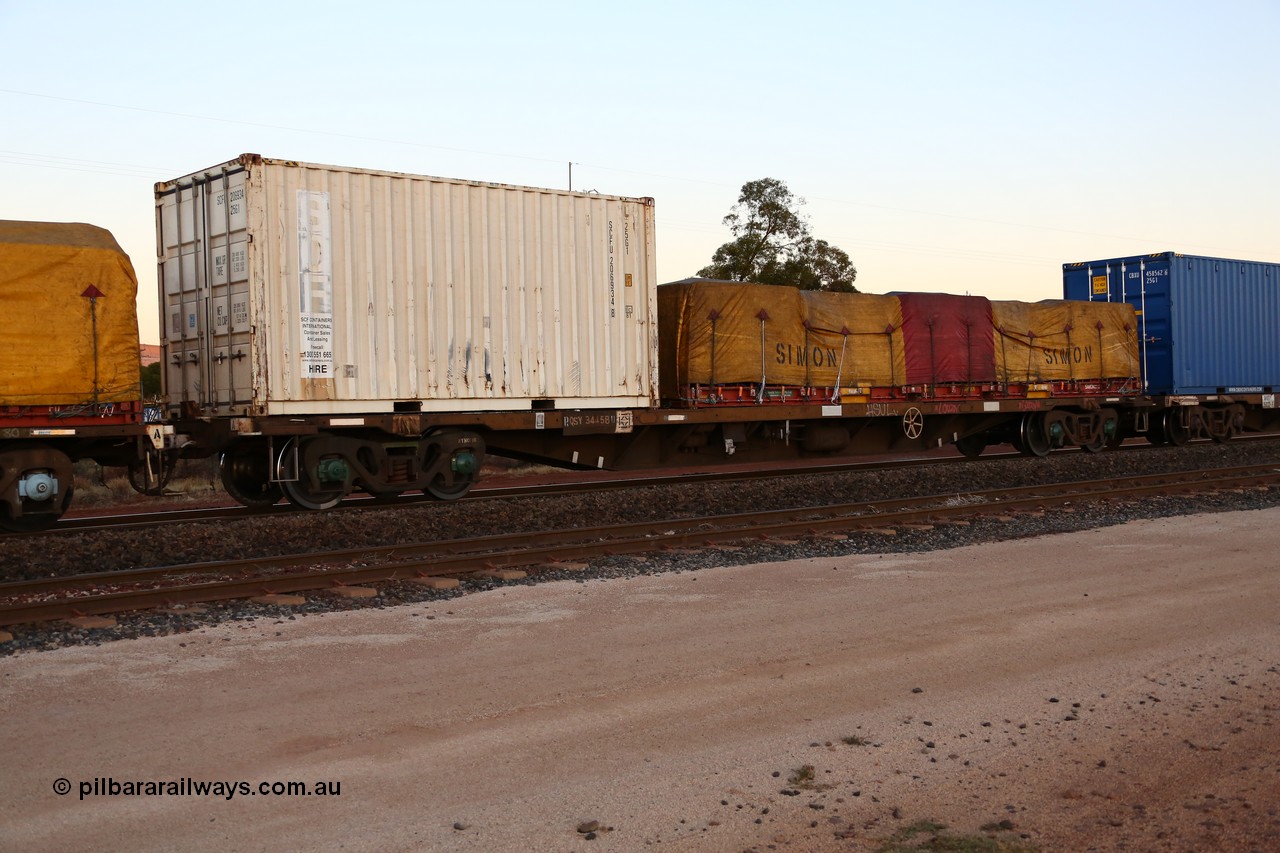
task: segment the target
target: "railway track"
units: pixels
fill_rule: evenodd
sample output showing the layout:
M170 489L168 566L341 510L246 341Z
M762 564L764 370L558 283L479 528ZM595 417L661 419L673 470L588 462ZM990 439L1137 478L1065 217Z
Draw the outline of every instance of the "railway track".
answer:
M449 503L471 502L529 496L551 496L609 489L635 488L676 483L685 484L741 481L772 477L830 474L853 471L941 465L960 461L958 455L934 458L919 457L800 466L770 466L712 471L678 471L665 473L637 475L626 472L566 472L578 479L562 479L555 483L535 482L476 487L465 497ZM114 529L138 528L196 521L233 519L310 512L282 502L265 510L233 505L119 514L62 518L54 528L37 533L13 533L0 535L27 536ZM439 501L423 494L407 494L394 499L375 499L357 494L326 512L330 514L346 511L438 505ZM990 459L1015 458L1020 453L989 454Z
M1036 512L1080 502L1095 502L1155 495L1232 489L1280 487L1280 465L1266 464L1219 469L984 490L965 493L807 507L492 536L231 561L200 563L0 583L0 625L14 625L222 600L342 588L381 582L420 582L518 568L528 571L556 571L568 562L615 555L723 545L737 541L821 535L841 537L911 525L954 524L985 516L1011 520L1020 512Z
M580 478L551 483L539 482L476 487L462 501L470 502L526 496L551 496L605 489L633 488L674 483L684 484L744 481L769 477L810 475L956 464L980 464L991 461L1024 458L1017 451L987 452L978 460L965 460L951 449L938 455L793 466L759 466L710 471L684 471L638 475L622 472L578 472ZM279 503L265 510L233 505L140 511L110 515L86 515L64 518L50 530L34 533L0 533L0 536L44 536L72 532L81 533L109 529L133 529L195 521L224 520L309 512L285 503ZM331 513L362 509L393 508L439 504L435 499L420 493L389 500L355 496L326 512ZM1279 436L1268 433L1237 437L1232 444L1258 441L1275 441ZM1142 452L1163 449L1136 441L1119 452ZM1079 454L1079 448L1065 448L1054 454ZM1191 444L1212 444L1207 440L1199 440Z

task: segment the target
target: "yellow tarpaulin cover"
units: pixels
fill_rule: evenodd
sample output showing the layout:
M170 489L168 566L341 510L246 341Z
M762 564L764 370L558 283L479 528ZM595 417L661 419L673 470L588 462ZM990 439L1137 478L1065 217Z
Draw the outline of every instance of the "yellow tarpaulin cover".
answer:
M996 380L1007 383L1022 383L1139 377L1139 361L1136 316L1133 306L1127 303L1046 300L1041 302L992 301L995 336Z
M886 386L900 382L905 374L905 358L900 330L901 312L897 298L888 296L800 291L794 288L735 282L693 281L662 285L658 290L661 367L659 384L667 395L689 384L760 384L821 387Z
M901 306L898 297L872 294L807 291L803 293L812 340L819 341L826 356L824 370L812 384L830 387L886 387L902 384L906 369ZM811 351L811 362L820 360Z
M761 383L774 385L803 384L804 369L793 363L778 363L779 348L804 346L804 305L798 289L747 283L706 281L663 285L659 289L660 385L668 395L683 386L697 384Z
M137 279L129 259L107 230L88 224L0 221L0 401L0 406L66 405L137 400L140 396L140 368L136 305Z

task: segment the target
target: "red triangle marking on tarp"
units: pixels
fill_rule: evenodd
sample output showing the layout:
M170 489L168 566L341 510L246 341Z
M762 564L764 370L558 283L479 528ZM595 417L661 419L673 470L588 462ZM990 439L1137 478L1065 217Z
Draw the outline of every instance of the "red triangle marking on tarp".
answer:
M90 298L92 299L102 297L105 295L93 285L91 284L80 296Z

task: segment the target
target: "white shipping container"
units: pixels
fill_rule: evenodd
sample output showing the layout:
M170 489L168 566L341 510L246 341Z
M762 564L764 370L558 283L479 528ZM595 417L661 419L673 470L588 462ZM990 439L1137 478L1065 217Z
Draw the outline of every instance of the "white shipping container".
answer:
M252 416L421 411L440 412L654 406L657 396L656 272L653 201L273 160L247 154L233 161L156 186L158 262L167 397L170 408L187 414Z

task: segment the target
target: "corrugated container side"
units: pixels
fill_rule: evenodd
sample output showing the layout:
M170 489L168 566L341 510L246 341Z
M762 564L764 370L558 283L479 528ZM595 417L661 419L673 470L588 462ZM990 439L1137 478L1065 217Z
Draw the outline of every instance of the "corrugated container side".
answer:
M507 186L246 157L211 171L208 184L196 176L158 186L162 278L168 317L169 350L184 352L184 366L170 368L169 383L218 413L292 414L394 410L419 405L422 411L528 409L538 400L560 408L648 406L657 401L656 312L653 204L646 200Z
M1165 253L1064 264L1064 294L1067 298L1129 302L1139 311L1140 343L1146 389L1151 394L1201 394L1273 392L1280 384L1280 264Z

